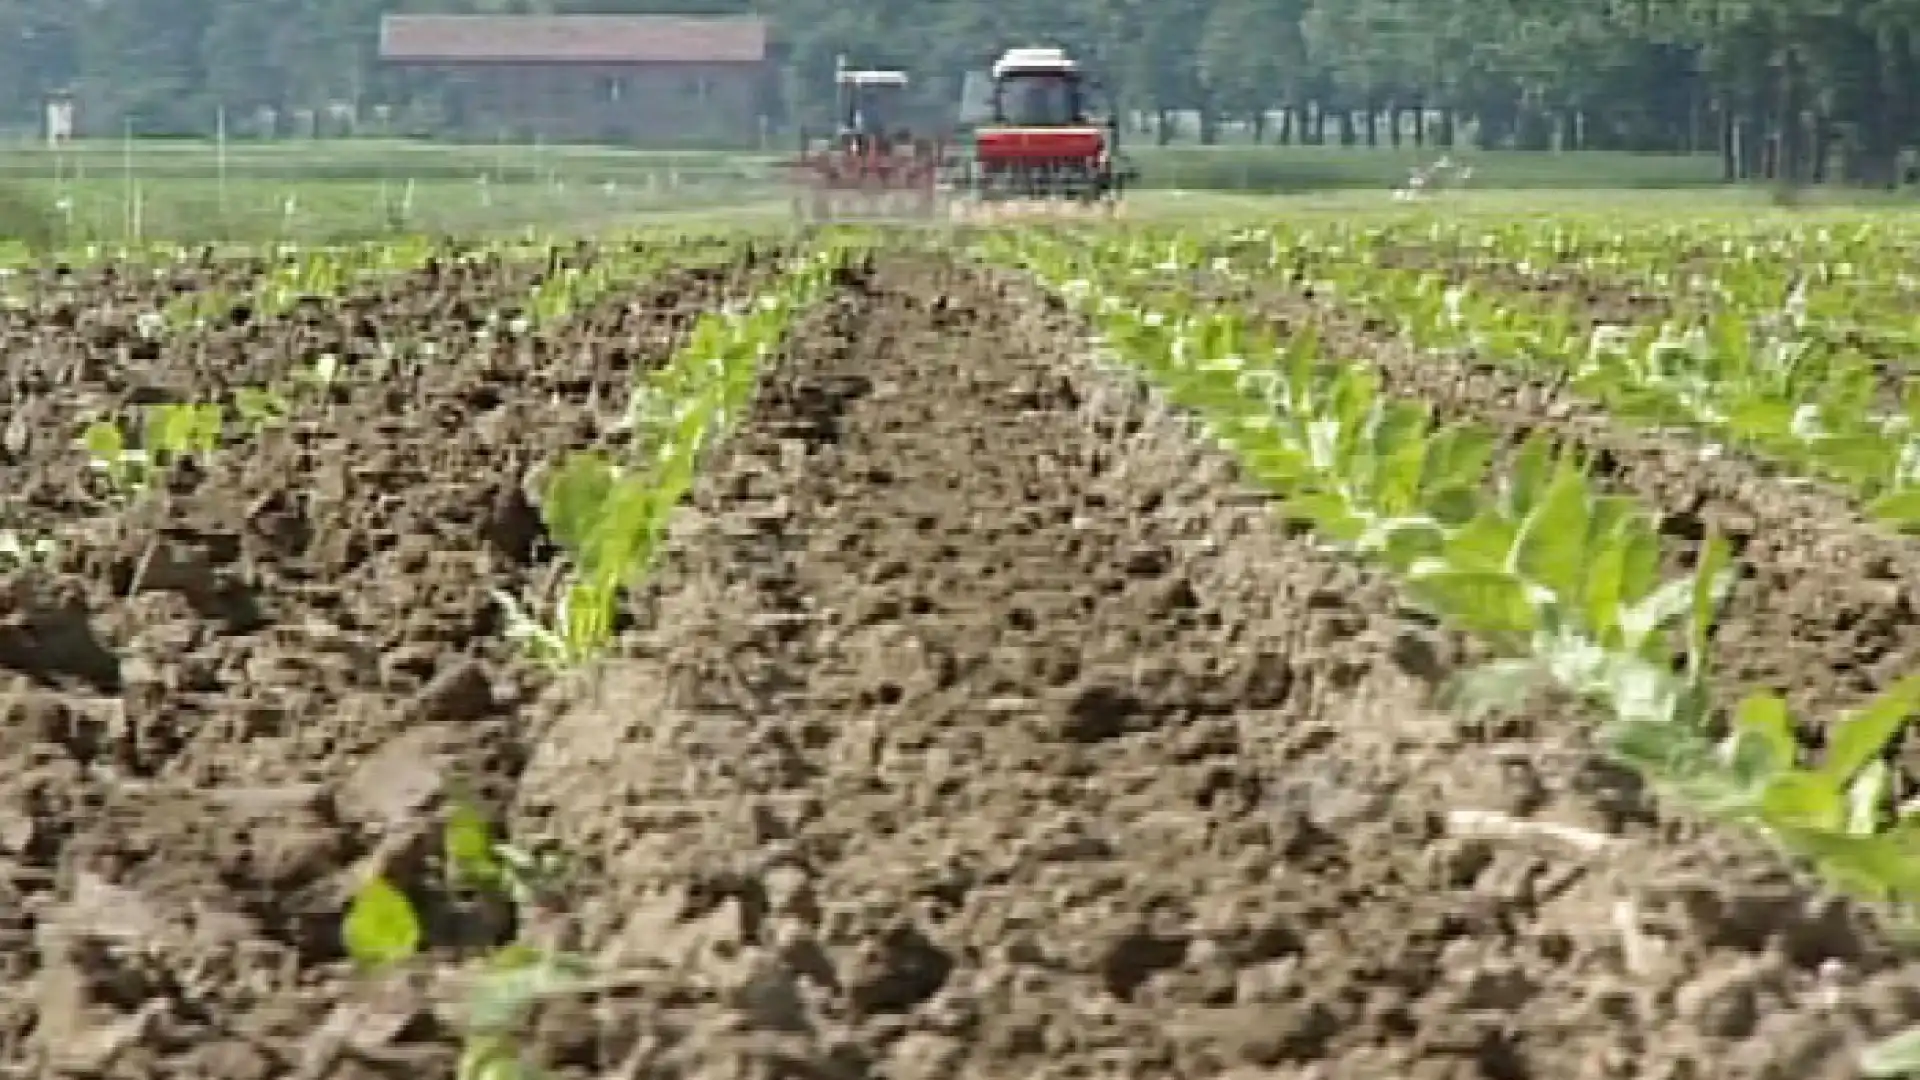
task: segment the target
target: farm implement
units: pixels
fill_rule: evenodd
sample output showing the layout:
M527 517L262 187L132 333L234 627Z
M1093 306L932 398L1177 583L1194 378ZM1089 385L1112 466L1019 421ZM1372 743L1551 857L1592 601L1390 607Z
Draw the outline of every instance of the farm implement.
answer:
M842 61L835 73L838 128L833 138L815 141L802 134L802 149L788 169L798 188L792 200L797 217L809 221L931 219L937 216L940 180L946 153L945 141L915 133L904 123L908 75L897 70L847 68Z
M1125 188L1137 175L1120 154L1118 124L1108 108L1105 120L1096 118L1094 103L1099 87L1064 50L1044 46L1008 49L992 66L984 100L976 104L971 159L959 164L950 177L957 217L988 219L1029 216L1053 216L1077 212L1116 214Z
M1126 186L1138 176L1120 152L1119 127L1098 86L1064 50L1048 47L1022 47L1005 50L985 75L971 75L959 117L971 136L954 143L909 124L908 75L900 70L835 68L837 131L831 139L810 140L803 134L801 152L787 166L797 188L792 202L797 216L806 221L893 220L990 220L1082 214L1117 215Z

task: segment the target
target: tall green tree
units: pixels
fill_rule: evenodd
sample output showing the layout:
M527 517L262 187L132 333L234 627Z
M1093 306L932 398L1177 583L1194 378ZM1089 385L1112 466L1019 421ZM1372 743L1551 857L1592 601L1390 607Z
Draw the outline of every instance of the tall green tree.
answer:
M761 13L775 26L788 124L825 121L834 56L911 69L924 105L936 113L957 99L962 77L1013 44L1066 45L1102 75L1129 115L1145 119L1163 142L1189 136L1211 139L1236 128L1284 139L1450 144L1465 133L1481 146L1547 150L1720 151L1727 177L1893 184L1920 150L1920 0L1049 0L451 0L0 0L0 125L31 125L46 94L74 89L82 96L82 116L95 131L205 132L219 113L361 111L373 104L403 105L430 89L384 70L376 54L378 19L398 10L503 14L561 12Z

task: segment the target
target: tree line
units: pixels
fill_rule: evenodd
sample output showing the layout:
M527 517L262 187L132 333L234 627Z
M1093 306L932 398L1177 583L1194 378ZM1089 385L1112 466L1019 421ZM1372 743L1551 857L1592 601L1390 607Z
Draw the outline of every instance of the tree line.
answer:
M1920 0L1050 0L479 0L0 0L0 106L13 126L30 126L47 92L70 88L87 116L120 118L143 133L205 133L218 109L318 110L393 105L402 85L376 59L379 17L393 11L512 13L623 12L724 13L756 11L772 19L778 41L783 121L822 110L835 56L912 69L930 97L957 100L960 77L1011 44L1058 43L1098 69L1121 109L1154 118L1197 115L1197 139L1213 140L1229 127L1268 141L1357 146L1408 143L1444 148L1468 139L1484 148L1720 153L1728 177L1889 185L1900 181L1920 140ZM1181 137L1177 124L1158 123L1160 139Z

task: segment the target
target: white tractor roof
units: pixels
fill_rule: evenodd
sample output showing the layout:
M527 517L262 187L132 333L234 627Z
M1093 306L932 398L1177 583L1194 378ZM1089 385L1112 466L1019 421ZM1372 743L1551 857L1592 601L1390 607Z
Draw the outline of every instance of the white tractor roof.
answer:
M908 84L908 76L904 71L871 69L856 70L844 69L837 73L841 84L861 86L894 86L903 87Z
M1055 47L1022 47L1008 49L994 64L992 70L993 77L998 78L1012 71L1057 72L1078 72L1078 64L1062 49Z

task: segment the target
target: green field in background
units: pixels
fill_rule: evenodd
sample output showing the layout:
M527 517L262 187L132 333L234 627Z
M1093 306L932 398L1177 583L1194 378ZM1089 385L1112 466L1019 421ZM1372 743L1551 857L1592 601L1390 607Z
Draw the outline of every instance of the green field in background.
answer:
M250 240L353 241L401 233L465 233L530 228L583 233L641 215L762 208L783 202L787 195L776 154L638 150L580 146L462 145L380 140L216 144L184 140L114 141L81 142L55 151L37 143L0 147L0 239L42 249L106 242ZM1435 150L1235 145L1130 146L1145 190L1174 192L1380 196L1405 184L1410 171L1443 156ZM1715 158L1589 153L1456 152L1449 157L1473 170L1469 185L1475 191L1634 190L1702 191L1720 188Z
M372 140L229 144L224 152L208 142L156 140L125 145L115 141L84 142L56 151L35 143L0 149L0 179L106 178L131 173L148 178L298 180L451 180L487 176L530 180L554 176L633 181L666 171L736 171L743 176L762 175L787 152L783 147L767 152L654 151L572 146L497 145L479 146ZM1281 146L1238 144L1214 146L1132 144L1125 149L1142 171L1142 186L1272 192L1396 186L1415 168L1445 155L1473 168L1475 186L1521 188L1583 187L1682 188L1720 184L1719 161L1713 156L1640 155L1608 152L1541 153Z

